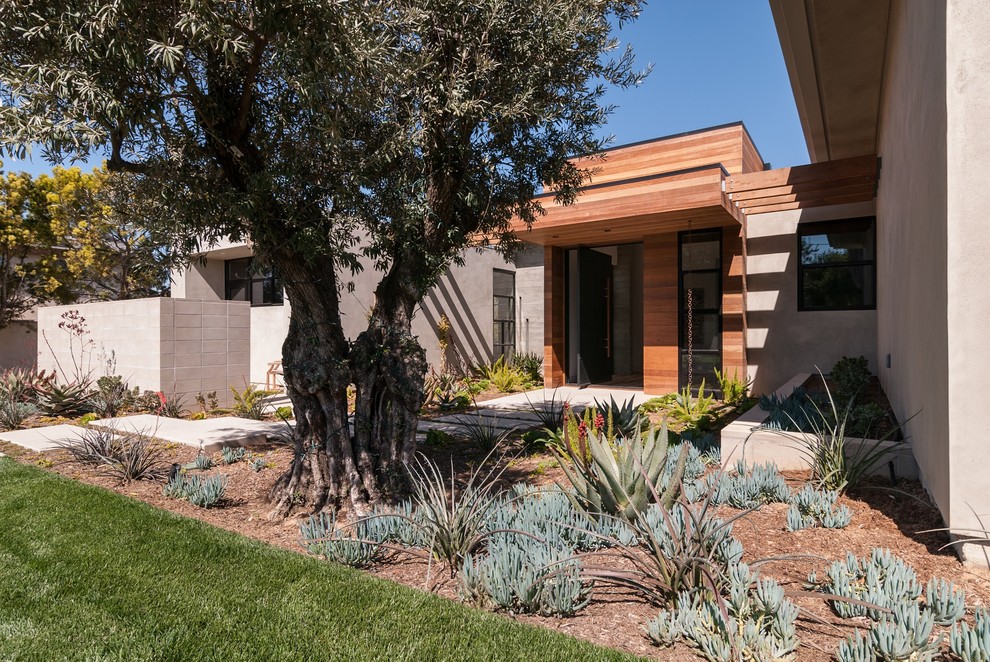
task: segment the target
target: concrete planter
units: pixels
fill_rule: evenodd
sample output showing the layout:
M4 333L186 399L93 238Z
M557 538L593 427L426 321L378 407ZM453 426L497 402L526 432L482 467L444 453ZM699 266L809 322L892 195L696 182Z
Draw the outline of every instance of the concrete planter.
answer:
M760 429L770 414L757 405L723 429L721 433L721 454L723 467L730 467L742 458L749 464L773 463L781 470L808 470L810 466L805 452L808 442L814 439L813 435L797 432L782 432ZM885 441L881 444L889 449L889 453L876 467L874 473L888 476L892 466L896 477L918 478L919 470L909 443ZM789 396L795 387L800 386L808 379L810 373L800 373L780 387L776 392L780 398ZM863 444L868 444L872 447L878 441L850 438L846 438L847 447L852 450Z

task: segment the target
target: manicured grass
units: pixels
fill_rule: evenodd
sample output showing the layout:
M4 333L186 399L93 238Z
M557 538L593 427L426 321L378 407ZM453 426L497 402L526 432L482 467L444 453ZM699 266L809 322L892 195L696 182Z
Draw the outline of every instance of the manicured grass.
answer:
M325 562L268 546L190 519L179 517L127 498L0 458L0 659L253 660L626 660L619 652L592 646L555 632L521 624Z

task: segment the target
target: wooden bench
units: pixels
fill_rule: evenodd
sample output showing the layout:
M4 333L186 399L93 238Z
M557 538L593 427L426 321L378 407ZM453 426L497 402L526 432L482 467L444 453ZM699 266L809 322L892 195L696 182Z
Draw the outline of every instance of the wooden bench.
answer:
M268 368L266 374L266 381L265 390L270 391L276 391L280 389L278 382L278 376L283 375L282 360L276 360L268 364Z

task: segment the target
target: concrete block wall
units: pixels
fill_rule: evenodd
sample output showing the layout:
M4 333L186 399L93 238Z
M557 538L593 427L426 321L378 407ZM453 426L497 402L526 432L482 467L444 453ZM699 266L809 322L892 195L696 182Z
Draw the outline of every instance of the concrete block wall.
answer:
M230 384L242 389L249 379L250 345L250 306L245 302L208 302L186 299L150 298L136 300L92 303L41 308L38 312L38 368L44 370L54 370L62 381L75 381L81 377L93 379L109 374L121 375L130 386L182 397L188 406L194 406L193 398L200 392L216 391L222 405L227 406L231 401ZM77 311L84 320L85 332L77 338L59 326L68 311Z

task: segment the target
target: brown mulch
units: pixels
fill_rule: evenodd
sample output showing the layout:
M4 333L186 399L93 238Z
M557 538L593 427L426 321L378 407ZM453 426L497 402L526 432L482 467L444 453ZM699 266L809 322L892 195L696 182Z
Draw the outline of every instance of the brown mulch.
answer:
M946 577L967 590L967 606L990 605L990 573L962 565L951 551L941 547L948 541L942 533L920 534L916 532L941 526L941 519L918 482L901 481L893 491L887 483L880 481L839 500L854 510L851 526L841 530L810 529L794 533L785 530L786 504L767 505L737 521L732 532L745 545L747 562L770 557L796 557L763 565L762 572L778 579L786 589L800 590L809 570L822 570L830 561L843 558L847 551L863 557L876 547L888 548L916 569L922 583L933 576ZM222 466L219 454L213 455L217 465L206 473L228 475L227 502L222 508L203 510L183 501L164 498L160 482L141 481L124 484L93 468L70 462L63 451L34 453L0 442L0 451L24 463L34 464L68 477L121 493L159 507L300 553L298 526L304 512L277 523L268 520L268 491L291 460L290 448L275 445L249 453L248 460L263 457L268 465L261 472L253 472L245 461ZM683 646L662 650L651 645L643 635L643 626L658 610L627 591L598 585L592 603L575 617L510 616L517 620L553 628L576 637L638 655L662 660L694 660L694 652ZM869 623L837 618L821 598L802 596L794 599L802 611L798 626L798 660L828 660L842 638ZM369 571L378 576L457 600L456 584L440 566L403 554ZM548 456L513 455L503 459L501 481L506 485L520 481L544 484L563 479L561 471ZM422 450L446 468L452 462L460 478L485 458L485 454L460 442ZM168 443L164 447L165 462L187 463L195 457L197 449ZM785 474L793 488L808 478L799 473ZM726 507L719 514L728 518L739 512Z

